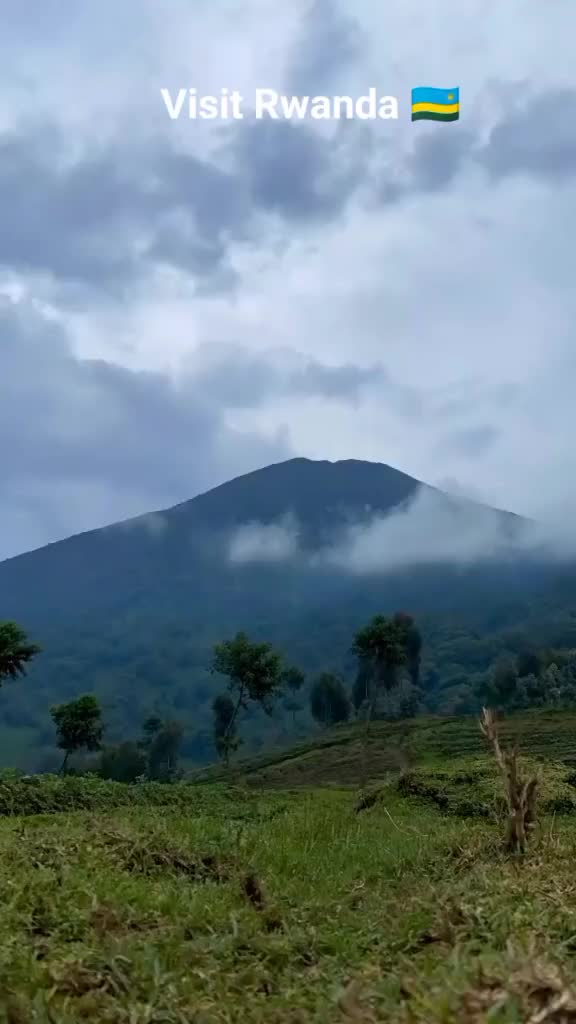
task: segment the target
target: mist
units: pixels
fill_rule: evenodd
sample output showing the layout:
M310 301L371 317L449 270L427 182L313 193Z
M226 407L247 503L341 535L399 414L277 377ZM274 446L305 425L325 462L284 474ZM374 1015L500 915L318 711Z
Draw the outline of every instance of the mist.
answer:
M543 561L567 561L576 558L576 530L571 517L559 517L546 523L539 523L506 514L423 486L408 503L386 515L376 515L367 521L352 523L340 531L337 539L323 545L311 554L302 547L299 526L292 517L273 524L251 523L239 528L231 537L228 554L232 563L280 562L300 559L310 568L331 567L357 574L396 572L404 568L444 564L465 567L484 562L508 562L519 559Z

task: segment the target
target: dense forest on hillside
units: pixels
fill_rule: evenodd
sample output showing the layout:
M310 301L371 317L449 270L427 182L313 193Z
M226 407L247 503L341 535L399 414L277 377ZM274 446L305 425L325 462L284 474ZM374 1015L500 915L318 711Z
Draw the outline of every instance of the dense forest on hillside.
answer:
M113 622L89 620L66 637L57 625L33 632L43 649L25 679L6 684L0 692L2 763L37 770L55 769L58 761L49 709L56 701L71 700L83 693L94 691L102 702L109 744L136 738L143 722L152 714L183 724L182 757L188 765L205 763L215 758L212 718L213 697L224 688L226 681L211 671L214 646L234 631L223 622L156 620L119 614ZM571 701L570 686L560 693L550 673L571 664L570 650L576 647L576 602L569 604L566 583L542 596L496 612L476 610L457 614L423 613L418 619L422 642L418 701L413 713L468 714L478 709L487 691L510 708ZM327 671L341 677L352 699L358 668L352 649L354 633L370 615L383 609L365 596L364 606L359 600L352 608L316 609L313 615L261 616L250 621L250 636L277 646L287 662L299 666L306 675L304 687L292 701L276 701L270 716L251 706L242 714L243 751L256 752L308 736L322 727L310 715L309 692L319 674ZM379 713L394 716L398 711L393 702ZM547 677L545 692L533 679ZM518 679L528 683L528 691L517 684Z
M243 476L168 511L88 533L0 563L0 620L16 620L42 649L25 678L0 689L0 761L41 771L58 765L49 707L93 692L103 706L107 743L136 739L149 716L181 722L184 763L201 765L215 758L211 704L226 682L213 671L213 647L241 631L276 648L288 665L296 666L306 675L303 689L289 700L277 701L268 716L256 704L243 711L243 749L255 752L309 735L321 727L310 712L310 694L321 672L338 676L352 697L359 667L352 649L355 634L372 616L405 610L415 617L423 639L417 698L403 709L459 715L476 710L494 672L500 673L497 687L520 706L554 700L568 700L570 684L554 678L554 666L566 675L566 652L576 647L576 573L572 565L526 558L398 566L394 571L358 572L316 558L348 528L410 511L410 502L423 493L457 530L481 523L508 536L524 526L519 518L449 497L387 466L360 462L318 463L297 459ZM289 520L298 524L299 549L288 559L269 559L267 545L276 535L266 534L264 557L239 560L230 558L230 539L238 528L252 523L275 530ZM528 671L513 660L540 652ZM393 705L379 713L397 713ZM550 670L543 686L538 682Z

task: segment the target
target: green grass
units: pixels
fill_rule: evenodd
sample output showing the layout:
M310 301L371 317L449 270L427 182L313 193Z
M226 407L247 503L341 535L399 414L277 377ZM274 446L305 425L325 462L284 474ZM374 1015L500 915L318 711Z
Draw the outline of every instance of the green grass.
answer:
M171 785L152 782L128 786L124 784L92 777L86 777L42 775L19 777L3 772L0 776L0 816L29 815L67 811L109 809L117 807L138 807L173 806L198 811L206 802L201 788L183 782ZM223 798L228 808L237 799L233 788L224 791Z
M202 784L124 786L91 778L0 778L0 1024L236 1024L375 1024L576 1024L576 993L569 980L576 968L576 774L574 767L575 714L544 713L518 716L501 725L501 738L530 752L522 763L540 777L540 817L524 860L507 858L502 851L501 782L474 720L426 719L389 725L375 723L369 747L374 800L360 812L355 786L359 775L360 729L349 725L325 733L318 741L233 767L234 785L210 782L222 774L219 768L201 774Z
M328 730L306 743L284 750L276 750L257 758L235 760L234 776L248 785L283 788L320 785L357 786L360 780L361 762L360 754L364 725L355 723ZM442 765L453 760L485 755L487 745L480 733L477 717L434 717L428 716L395 723L376 722L371 725L369 748L370 775L374 779L385 779L405 765ZM500 731L503 743L517 745L519 749L535 757L576 766L576 712L549 710L522 713L511 716L502 723ZM196 780L210 782L224 781L226 774L221 767L216 766L193 774Z
M335 790L228 794L219 787L202 787L197 808L140 807L3 819L0 823L0 1019L8 1024L74 1024L84 1020L115 1024L206 1024L210 1022L386 1022L392 1024L472 1024L525 1021L555 997L573 998L562 973L572 970L576 953L576 884L573 871L576 830L570 818L544 821L523 864L507 860L499 851L499 828L487 821L443 816L434 808L402 797L390 783L383 799L362 813L355 813L355 793ZM551 1024L575 1018L548 1015L533 1019Z
M443 813L466 818L481 817L494 820L502 817L506 807L500 773L494 761L485 757L481 758L464 758L447 763L441 766L414 768L401 775L396 783L398 791L406 797L413 798L439 808ZM576 771L560 763L548 762L523 757L518 760L525 776L537 775L538 781L538 799L541 814L576 814Z

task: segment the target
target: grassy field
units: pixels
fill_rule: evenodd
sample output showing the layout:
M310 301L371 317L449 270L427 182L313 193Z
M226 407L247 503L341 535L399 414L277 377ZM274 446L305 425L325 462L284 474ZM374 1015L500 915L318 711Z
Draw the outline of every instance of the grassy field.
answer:
M208 1024L212 1022L387 1022L393 1024L478 1024L482 1022L556 1024L576 1022L576 993L569 982L576 954L576 817L543 817L524 863L507 859L500 850L500 827L492 818L462 819L403 792L392 782L370 809L357 813L355 793L334 789L270 792L202 786L189 807L140 807L3 818L0 822L0 1019L8 1024L72 1024L83 1020L122 1024Z
M576 714L543 713L515 717L501 727L502 739L529 752L522 764L539 775L539 818L524 859L504 854L501 780L474 721L425 719L394 725L375 724L370 743L371 800L360 810L357 787L361 730L350 726L328 732L314 743L235 766L226 785L218 768L201 774L202 784L124 786L88 778L0 778L0 1024L73 1024L96 1021L117 1024L307 1024L576 1024L576 776L575 765Z
M235 777L247 785L279 788L322 785L357 786L360 780L362 759L360 755L364 727L355 723L328 730L308 742L284 751L276 750L257 758L236 761ZM385 779L400 770L412 765L442 765L464 758L485 755L486 745L481 735L476 717L421 717L396 723L375 722L371 725L368 757L371 778ZM501 724L502 741L534 757L561 762L576 767L576 712L549 710L516 714ZM226 775L221 767L217 766L195 773L197 781L216 782L225 779Z

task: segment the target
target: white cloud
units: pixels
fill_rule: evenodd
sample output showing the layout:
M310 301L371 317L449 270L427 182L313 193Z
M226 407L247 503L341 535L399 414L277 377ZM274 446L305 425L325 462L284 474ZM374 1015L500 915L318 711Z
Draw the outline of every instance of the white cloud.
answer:
M279 523L265 524L255 522L242 525L234 532L229 542L228 557L231 564L262 563L270 563L290 561L298 555L299 547L298 529L289 517Z
M21 3L5 0L0 54L7 84L0 98L0 128L14 127L20 139L35 138L37 159L51 160L51 125L59 126L71 155L104 150L111 168L127 173L127 153L169 153L172 146L213 161L231 173L238 153L218 124L169 123L159 99L159 87L193 86L209 93L227 85L248 93L258 86L278 87L317 67L335 91L355 95L373 84L404 99L403 118L367 136L362 126L344 125L330 169L359 172L360 187L322 219L312 215L308 170L296 161L281 181L281 167L244 164L237 185L252 202L258 186L268 201L251 222L219 223L210 240L225 249L226 263L200 279L190 258L195 219L214 214L208 184L199 179L188 196L184 172L175 207L165 210L163 247L177 253L175 265L149 260L127 292L119 294L114 268L148 242L153 230L148 213L130 236L111 215L104 249L90 252L103 271L97 289L79 293L21 261L26 238L35 259L76 266L88 238L85 216L113 199L111 179L94 172L86 195L54 189L62 204L56 227L35 243L43 192L41 176L23 184L22 206L16 211L8 188L0 202L0 234L5 263L0 278L62 325L77 356L104 358L119 367L162 372L183 388L209 345L246 353L246 369L262 358L273 367L292 351L304 365L353 366L362 374L381 366L386 372L352 402L277 386L262 389L259 403L243 405L224 377L212 394L225 440L230 430L273 440L259 448L263 460L277 438L288 438L291 451L314 458L363 458L390 463L429 482L456 478L463 489L499 506L553 519L561 506L576 505L575 410L572 391L576 305L570 244L576 230L576 179L570 168L570 121L553 122L554 106L531 129L531 162L512 118L527 96L576 84L571 43L576 16L572 0L529 6L522 0L467 0L438 12L425 0L357 0L353 10L338 0L298 1L281 10L269 0L180 0L164 6L152 0L129 0L122 6L82 1L63 17L61 3L45 0L34 26L22 16ZM26 509L16 546L53 535L54 530L83 528L87 522L86 479L77 468L69 480L26 479ZM456 126L412 125L405 113L411 88L425 83L461 86L462 118ZM212 484L245 466L242 443L194 478L183 468L162 502ZM497 121L516 148L504 165L470 150L487 142ZM118 492L113 507L118 519L138 511L151 492L149 486ZM550 147L551 159L566 158L565 177L546 176L546 158L536 174L533 146ZM168 173L142 157L128 188L156 177L168 190ZM115 461L106 430L98 464ZM279 198L290 211L299 200L298 218L278 214ZM98 483L98 495L111 492L110 481ZM509 172L498 179L488 170L504 166ZM102 496L94 507L113 509Z

